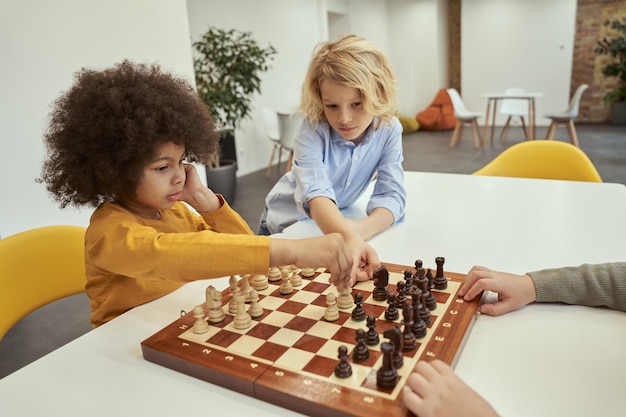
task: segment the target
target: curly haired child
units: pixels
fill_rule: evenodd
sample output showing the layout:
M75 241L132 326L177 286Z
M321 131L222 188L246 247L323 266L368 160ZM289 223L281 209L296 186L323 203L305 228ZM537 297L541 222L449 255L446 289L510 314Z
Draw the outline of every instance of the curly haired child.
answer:
M355 251L355 259L368 245L365 240L404 218L406 195L403 180L402 126L396 117L396 78L385 55L370 42L354 35L347 35L336 41L323 43L317 46L303 83L299 112L304 119L297 134L292 169L281 178L266 197L266 208L261 217L259 234L279 233L286 227L308 216L314 220L323 233L340 232ZM374 178L375 184L366 209L367 217L355 220L343 218L340 210L353 204L366 190Z
M363 252L362 259L369 264L365 269L356 264L341 234L293 241L254 235L244 220L218 195L202 184L193 162L206 163L218 147L218 135L212 118L192 87L184 80L163 71L158 65L137 64L125 61L102 71L82 69L76 76L74 85L55 102L45 139L48 151L40 179L62 208L68 205L95 207L85 236L86 291L90 300L92 325L98 326L134 307L162 296L176 289L188 281L239 274L263 274L272 266L294 264L300 266L326 266L332 274L332 280L348 283L367 275L379 264L375 252Z

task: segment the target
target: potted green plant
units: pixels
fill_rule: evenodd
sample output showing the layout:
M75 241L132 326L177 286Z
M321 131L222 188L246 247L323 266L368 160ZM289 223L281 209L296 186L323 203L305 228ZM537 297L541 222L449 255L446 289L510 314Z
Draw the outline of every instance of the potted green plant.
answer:
M605 55L610 57L610 61L603 67L602 72L606 77L618 77L617 87L605 94L604 101L608 103L612 103L611 115L613 124L626 124L626 20L613 19L604 22L604 26L616 33L612 38L606 36L599 40L596 47L595 52L600 55Z
M199 40L192 44L195 51L194 64L196 86L199 96L219 123L221 131L220 147L222 155L217 155L206 168L208 185L216 192L222 193L230 204L234 203L236 184L236 154L234 136L234 131L244 119L251 116L252 94L261 92L261 83L260 74L267 71L270 67L269 63L277 52L272 45L262 49L252 37L251 33L233 29L225 30L214 27L210 27ZM212 178L218 174L223 178ZM225 158L230 155L230 160Z

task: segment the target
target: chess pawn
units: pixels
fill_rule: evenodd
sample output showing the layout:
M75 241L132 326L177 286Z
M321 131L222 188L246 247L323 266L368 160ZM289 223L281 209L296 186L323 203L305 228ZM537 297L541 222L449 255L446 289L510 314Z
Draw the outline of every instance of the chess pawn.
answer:
M366 344L370 346L376 346L379 342L379 334L375 331L376 325L376 317L373 315L368 315L366 320L368 321L366 325L368 329L366 333Z
M279 292L284 295L291 294L293 291L293 287L290 281L290 274L289 269L285 268L281 270L281 284L279 288Z
M256 318L262 316L264 311L260 304L258 303L259 299L259 297L258 292L254 289L250 290L251 300L250 306L248 310L248 313L251 317Z
M268 274L267 276L269 281L272 282L280 281L282 276L281 271L278 267L272 267L268 270Z
M338 293L337 302L337 307L341 309L349 309L353 307L352 289L349 287L347 287L341 282L336 285Z
M336 321L339 317L339 312L336 305L336 295L333 293L328 293L326 296L326 301L327 307L324 314L324 320L331 322Z
M398 308L403 308L403 307L407 300L405 293L405 281L399 280L396 285L397 293L396 300Z
M236 313L233 322L235 329L241 330L250 327L251 323L251 317L246 310L245 297L242 293L238 291L234 297L234 303L236 307Z
M198 334L202 334L208 332L209 328L208 323L204 319L204 308L200 305L194 307L193 313L196 320L193 325L192 332Z
M310 278L314 276L315 274L315 268L310 267L306 267L302 269L302 276L306 278Z
M367 360L370 356L369 350L365 344L366 336L364 329L357 329L355 339L357 342L352 354L353 361L357 362L361 362Z
M237 294L240 294L240 289L236 288L234 292L231 292L231 298L228 307L228 312L234 316L237 312L237 307L236 298ZM244 295L244 299L245 301L245 297Z
M356 306L352 312L351 316L352 320L357 321L361 321L365 320L366 316L366 313L362 305L363 303L363 295L360 293L356 293L354 297L354 302Z
M295 270L291 272L290 282L293 287L297 287L302 286L302 279L300 275L297 270Z
M348 357L348 350L345 345L341 345L338 349L338 356L339 362L335 368L335 375L339 378L349 378L352 374L352 369L350 365L347 361Z
M399 318L399 314L396 302L396 295L393 293L389 293L387 298L388 306L384 314L385 319L389 321L394 321L398 319Z
M241 278L242 283L241 287L241 291L242 293L245 297L245 302L248 303L252 300L251 299L250 292L252 288L250 284L250 275L243 275Z
M258 292L264 290L268 288L268 278L266 275L258 274L257 274L252 277L251 284L252 288Z

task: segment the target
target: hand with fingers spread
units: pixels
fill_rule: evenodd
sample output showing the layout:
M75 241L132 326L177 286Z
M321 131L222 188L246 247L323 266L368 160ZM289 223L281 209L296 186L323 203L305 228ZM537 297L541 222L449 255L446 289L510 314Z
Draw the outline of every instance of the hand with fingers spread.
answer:
M430 362L422 361L418 362L415 368L409 377L405 386L403 398L407 408L420 417L497 417L498 415L488 402L461 380L450 366L439 360L434 360Z
M484 291L491 291L498 294L498 302L491 304L483 304L480 308L481 313L493 316L500 315L515 310L536 300L536 295L534 283L529 275L519 275L496 271L480 266L474 266L469 272L459 291L459 295L466 300L471 300Z

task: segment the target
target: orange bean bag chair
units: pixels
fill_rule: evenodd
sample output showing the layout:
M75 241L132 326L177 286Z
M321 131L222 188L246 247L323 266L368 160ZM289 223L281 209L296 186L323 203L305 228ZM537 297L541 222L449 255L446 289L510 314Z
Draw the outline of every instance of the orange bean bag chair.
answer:
M448 94L445 89L440 89L437 93L431 104L425 109L416 115L416 119L419 123L420 129L432 131L453 130L457 122L454 112L453 104Z

